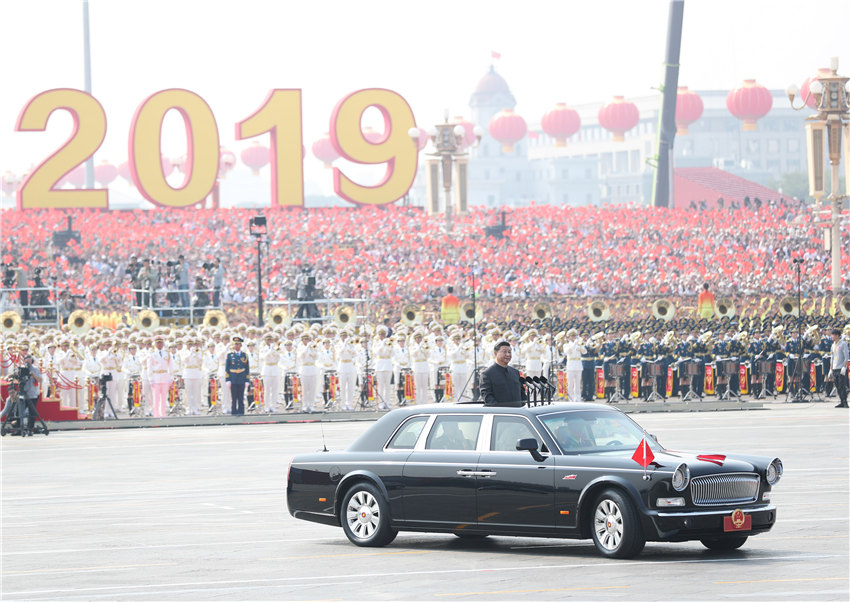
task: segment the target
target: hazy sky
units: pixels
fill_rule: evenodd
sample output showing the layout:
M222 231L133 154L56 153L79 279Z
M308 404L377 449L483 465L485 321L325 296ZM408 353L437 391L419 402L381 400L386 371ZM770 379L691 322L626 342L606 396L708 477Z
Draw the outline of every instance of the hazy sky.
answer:
M645 96L661 83L669 5L666 0L463 0L325 1L219 0L90 0L93 94L107 111L107 137L95 160L126 161L129 125L136 107L151 93L170 87L187 88L202 96L215 113L222 144L238 153L252 141L234 141L234 124L255 112L271 88L302 88L304 143L307 148L327 129L330 112L339 98L362 87L392 88L408 100L420 125L434 124L448 107L452 115L469 116L468 100L477 82L491 65L491 50L502 53L496 65L517 98L517 111L532 124L559 101L575 104L608 100L614 95ZM850 3L846 0L685 0L680 83L694 89L731 89L750 77L773 89L800 82L839 55L842 73L850 73ZM46 133L14 132L15 121L27 101L38 92L58 87L83 88L82 0L3 0L0 4L0 54L4 59L4 82L0 102L0 171L24 172L45 159L68 137L72 126L67 114L54 113ZM175 157L183 152L179 122L168 122L163 154ZM329 173L309 153L305 165L305 179L329 178Z

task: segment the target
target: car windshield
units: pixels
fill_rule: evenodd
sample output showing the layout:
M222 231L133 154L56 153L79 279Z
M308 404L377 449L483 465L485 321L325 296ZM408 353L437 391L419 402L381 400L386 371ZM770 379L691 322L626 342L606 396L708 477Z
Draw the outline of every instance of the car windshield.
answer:
M568 454L577 453L591 453L635 450L644 437L644 430L625 415L619 412L588 410L590 411L579 411L559 412L540 416L541 421L556 441L563 452ZM661 446L650 436L646 437L652 451L661 451Z

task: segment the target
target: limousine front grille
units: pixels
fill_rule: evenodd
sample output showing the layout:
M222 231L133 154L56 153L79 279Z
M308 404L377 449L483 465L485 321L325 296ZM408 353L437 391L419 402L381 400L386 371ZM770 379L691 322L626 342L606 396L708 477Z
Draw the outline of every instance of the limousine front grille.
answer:
M745 503L751 503L757 499L759 484L759 476L755 474L737 473L735 474L715 475L693 478L691 482L691 493L694 504L707 506L714 505L723 505Z

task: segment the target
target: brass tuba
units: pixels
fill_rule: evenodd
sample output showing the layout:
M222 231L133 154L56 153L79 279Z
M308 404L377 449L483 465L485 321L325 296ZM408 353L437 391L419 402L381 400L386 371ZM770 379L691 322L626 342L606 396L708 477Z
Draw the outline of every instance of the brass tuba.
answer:
M158 328L160 324L160 320L158 315L154 310L146 309L138 312L136 319L136 323L140 331L152 332Z
M552 316L552 311L550 305L546 303L538 303L533 307L532 311L532 315L533 319L543 320Z
M17 332L20 330L22 321L20 314L12 310L1 312L0 317L0 332L9 333Z
M77 335L83 334L89 331L92 327L92 317L89 311L81 310L74 310L69 316L67 320L67 324L69 331Z
M424 319L424 314L420 305L416 304L409 304L404 307L401 313L401 320L404 325L410 328L422 323Z
M847 296L842 297L839 301L838 307L841 314L845 317L850 318L850 295L845 295Z
M223 328L227 326L227 318L223 311L219 310L208 310L205 314L203 322L203 326L214 328Z
M356 314L354 308L350 306L341 306L336 309L333 315L335 324L339 327L354 326L356 323Z
M675 317L676 311L675 305L667 299L663 298L657 300L652 304L651 309L653 317L660 320L669 321Z
M276 327L288 328L292 323L292 319L287 310L282 307L277 307L270 310L267 315L267 322L273 326Z
M779 303L779 312L781 316L785 316L789 315L798 316L799 314L799 308L795 299L790 296L786 296L781 299Z
M721 318L731 318L735 316L736 310L734 303L731 299L725 298L720 298L715 303L714 310L716 315Z
M475 304L471 301L466 301L460 305L460 320L472 323L473 321L478 322L482 321L483 317L483 311L480 306Z
M587 314L589 319L594 322L608 320L610 316L610 309L608 305L605 301L598 300L590 303L587 307Z

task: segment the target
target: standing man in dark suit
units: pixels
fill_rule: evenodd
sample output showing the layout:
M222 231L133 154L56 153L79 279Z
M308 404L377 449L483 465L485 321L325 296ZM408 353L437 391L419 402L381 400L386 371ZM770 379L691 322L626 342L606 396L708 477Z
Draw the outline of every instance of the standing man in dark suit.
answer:
M499 341L494 348L495 362L481 373L481 395L484 400L484 404L488 406L504 406L519 407L527 400L527 396L520 382L520 375L519 371L508 365L512 357L511 345L506 341Z
M241 350L243 339L237 336L233 338L234 350L227 355L225 366L225 381L231 390L231 396L232 402L231 413L234 417L244 415L244 391L249 375L249 360L247 354Z

